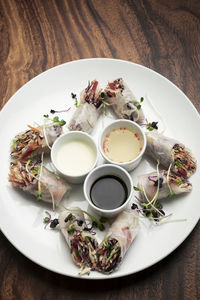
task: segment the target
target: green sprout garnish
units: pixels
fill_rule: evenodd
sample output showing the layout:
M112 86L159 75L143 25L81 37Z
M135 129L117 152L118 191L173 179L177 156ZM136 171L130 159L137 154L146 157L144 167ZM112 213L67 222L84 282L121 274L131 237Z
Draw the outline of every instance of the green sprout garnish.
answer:
M76 97L75 100L75 104L74 102L75 107L79 107L78 101Z
M75 218L72 214L71 212L65 219L64 221L67 222L70 220L73 220Z
M103 244L107 250L111 250L111 244L107 243L109 242L103 241Z
M174 182L179 185L184 184L184 182L180 180L174 179L173 180Z
M45 119L46 118L48 120L53 122L53 124L45 126L43 127L48 127L54 125L56 125L54 126L58 125L62 126L66 124L66 121L62 119L63 120L59 120L59 118L60 117L56 116L52 119L48 117L50 116L47 114L45 115L43 115Z
M185 170L184 166L183 166L179 160L176 160L174 163L175 165Z
M19 141L20 140L16 138L14 139L13 140L12 148L15 148L17 144Z
M69 225L67 229L67 232L71 234L72 233L74 233L75 229L72 227L76 224L74 223L73 223Z
M137 191L143 192L143 190L135 186L133 186L134 190Z
M40 190L37 196L37 200L40 201L42 201L42 197L41 190Z
M158 129L158 125L157 127L158 122L154 122L150 123L150 121L146 126L146 128L150 131L155 130L153 129Z
M78 209L69 209L64 207L66 210L74 212L72 211L76 212L74 211L82 212L89 216L90 220L91 218L92 226L98 227L97 228L101 231L103 231L105 228L105 226L93 216L91 214L84 210Z

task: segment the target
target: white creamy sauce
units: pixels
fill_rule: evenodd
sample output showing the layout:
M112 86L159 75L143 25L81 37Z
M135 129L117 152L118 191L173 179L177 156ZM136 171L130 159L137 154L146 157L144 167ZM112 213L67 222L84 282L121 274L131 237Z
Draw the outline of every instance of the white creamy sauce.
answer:
M116 162L120 162L121 163L130 161L136 158L140 153L142 149L142 142L138 134L137 134L133 131L127 128L119 128L111 131L105 138L103 144L103 148L104 152L109 159Z
M60 148L57 153L57 163L59 168L63 173L74 176L83 174L87 172L90 170L95 162L96 158L95 152L91 145L84 141L78 140L74 140L76 141L69 141L63 144Z

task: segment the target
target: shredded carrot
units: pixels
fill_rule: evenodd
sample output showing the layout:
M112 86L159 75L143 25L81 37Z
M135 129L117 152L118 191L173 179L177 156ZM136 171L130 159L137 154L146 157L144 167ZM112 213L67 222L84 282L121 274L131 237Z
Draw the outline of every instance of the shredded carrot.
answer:
M37 128L30 126L32 125L27 125L30 129L36 132L41 133L41 131Z

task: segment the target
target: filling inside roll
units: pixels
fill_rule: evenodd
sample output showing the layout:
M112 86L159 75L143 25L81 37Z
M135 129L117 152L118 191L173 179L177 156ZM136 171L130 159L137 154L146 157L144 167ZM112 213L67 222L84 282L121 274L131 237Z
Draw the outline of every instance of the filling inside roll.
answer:
M86 224L83 212L68 213L64 211L60 214L59 219L60 227L70 249L70 252L75 263L77 265L81 268L80 274L83 274L95 269L97 262L96 250L98 246L98 242L92 235Z
M192 158L189 152L185 147L179 144L175 144L173 147L172 151L174 159L174 171L178 174L186 178L187 176L188 178L188 174L194 173L196 169L196 163Z
M101 247L97 250L97 254L98 260L97 268L100 272L107 273L111 273L118 265L121 261L121 248L120 243L117 239L113 238L111 238L104 241L103 242Z
M82 266L80 267L86 266L90 267L93 271L96 267L96 262L97 264L96 255L96 251L97 245L95 239L87 235L84 236L84 235L80 233L76 233L73 235L73 239L71 239L70 244L70 251L76 264Z
M91 83L89 82L87 87L84 92L84 96L83 97L84 101L90 104L92 104L97 108L99 108L102 103L101 98L100 100L101 89L98 88L98 81L94 80Z
M48 151L49 153L49 150L47 146L47 142L50 147L56 139L56 138L60 136L62 132L62 127L59 125L49 125L45 128L36 128L31 126L27 126L31 129L19 134L14 138L13 143L11 147L11 157L12 159L16 159L23 160L29 157L32 153L37 154L39 149L40 151L39 154L41 154L40 152L43 151L43 148L47 147ZM47 141L45 139L45 134L46 136Z
M116 97L116 92L118 92L122 93L124 89L124 86L122 78L118 78L120 79L117 79L112 82L108 82L108 85L106 89L105 90L106 93L108 97Z

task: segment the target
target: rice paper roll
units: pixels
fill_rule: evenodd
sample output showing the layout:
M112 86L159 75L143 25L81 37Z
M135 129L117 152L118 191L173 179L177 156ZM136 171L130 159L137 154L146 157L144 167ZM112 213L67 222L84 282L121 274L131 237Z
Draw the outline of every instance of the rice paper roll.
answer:
M168 169L171 166L170 170L180 176L187 178L191 176L196 170L196 160L190 150L183 145L183 144L176 140L165 136L161 134L156 131L153 131L147 134L147 144L146 153L155 160L159 161L164 167Z
M114 111L117 115L118 117L122 119L126 119L134 121L140 124L144 121L145 117L140 105L140 103L138 107L138 102L132 92L122 78L118 78L120 79L117 79L112 82L108 82L108 84L105 90L104 90L106 97L107 102L111 105Z
M53 204L53 208L58 205L65 194L69 194L71 190L71 186L65 181L42 165L41 160L37 158L37 159L26 161L17 161L11 162L10 167L9 181L11 182L14 187L17 187L24 191L37 197L37 199L46 202Z
M159 170L159 176L157 172L151 172L151 173L140 176L138 180L138 187L140 191L140 197L139 197L141 202L147 202L152 200L156 194L158 189L158 193L156 197L157 200L164 199L171 195L176 194L175 195L184 193L189 192L192 190L192 186L190 182L186 179L177 175L172 173L165 170L161 170L160 172ZM158 188L158 183L159 185L159 191Z
M124 210L117 217L115 221L114 221L102 243L100 245L97 251L98 262L97 269L100 272L107 274L109 274L118 269L118 268L130 246L132 242L136 236L138 231L138 217L137 213L132 211Z
M87 87L81 92L79 105L76 109L72 118L70 121L68 126L69 130L82 131L89 133L91 132L97 121L99 117L101 108L102 101L101 98L101 92L102 90L99 85L98 81L94 80L91 83L89 82Z
M96 250L98 246L98 243L93 235L88 232L83 212L78 208L70 209L70 212L66 210L60 213L59 218L59 222L61 231L64 236L67 243L69 247L72 258L74 262L80 269L80 274L88 273L92 270L96 268L97 261Z
M36 128L31 126L27 126L31 129L25 131L24 133L21 133L15 136L11 148L11 159L15 160L16 159L23 160L28 158L31 154L35 156L35 155L39 155L43 152L45 153L49 153L50 151L49 147L51 147L56 139L61 135L62 131L62 126L53 123L46 126L40 126Z

